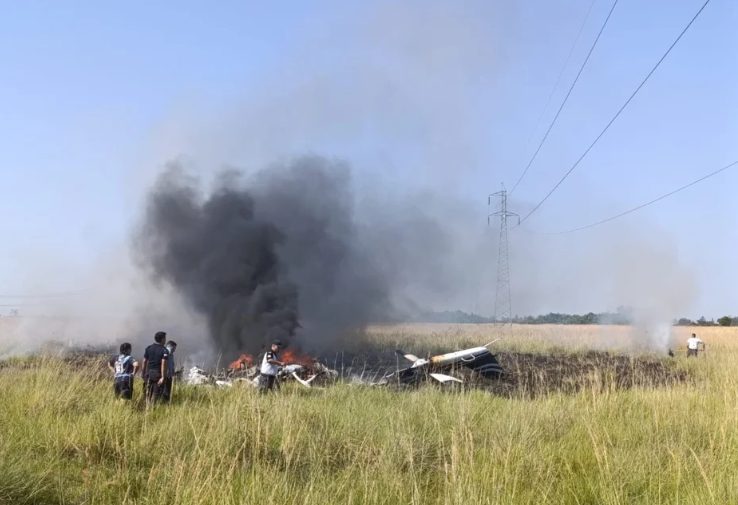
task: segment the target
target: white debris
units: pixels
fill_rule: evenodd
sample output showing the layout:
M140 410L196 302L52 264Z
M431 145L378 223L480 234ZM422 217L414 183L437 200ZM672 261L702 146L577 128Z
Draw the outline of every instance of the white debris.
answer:
M463 383L461 379L451 376L439 373L430 373L429 375L434 379L444 384L448 382L452 382Z
M237 378L233 380L233 383L243 384L247 386L256 387L258 386L258 377L248 378L243 377L241 378Z
M282 367L282 373L286 375L291 375L291 374L303 371L306 368L302 365L298 364L289 364Z
M318 362L315 362L312 367L313 371L317 374L324 375L330 378L337 378L339 374L337 370L332 369Z
M297 381L302 385L309 388L312 387L310 383L317 377L317 375L313 375L309 377L310 378L304 380L299 377L294 371L291 375Z
M189 370L184 380L186 384L195 385L200 385L207 384L211 382L210 377L204 370L196 366L192 366Z

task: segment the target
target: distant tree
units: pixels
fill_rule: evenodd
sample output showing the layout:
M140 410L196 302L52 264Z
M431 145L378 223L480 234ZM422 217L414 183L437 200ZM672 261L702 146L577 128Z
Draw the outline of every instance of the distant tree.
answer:
M709 324L709 323L704 316L701 316L697 321L697 325L700 326L708 326Z
M597 324L598 322L598 317L595 313L590 312L583 316L583 323L586 324Z
M726 327L731 326L733 319L731 316L723 316L717 320L717 322L720 326L724 326Z
M695 322L687 318L680 318L676 323L676 325L681 326L692 326L696 324Z

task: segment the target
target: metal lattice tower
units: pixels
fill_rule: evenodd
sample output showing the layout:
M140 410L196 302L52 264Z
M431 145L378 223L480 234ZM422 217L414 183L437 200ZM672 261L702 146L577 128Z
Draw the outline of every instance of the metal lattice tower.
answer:
M494 320L503 324L512 324L511 294L510 285L509 259L508 238L508 230L507 221L509 217L516 217L519 224L520 220L520 215L507 211L507 193L503 184L503 189L488 196L488 205L491 205L493 198L499 197L500 205L499 210L488 215L488 225L491 224L491 217L500 217L499 243L497 267L497 278L495 298Z

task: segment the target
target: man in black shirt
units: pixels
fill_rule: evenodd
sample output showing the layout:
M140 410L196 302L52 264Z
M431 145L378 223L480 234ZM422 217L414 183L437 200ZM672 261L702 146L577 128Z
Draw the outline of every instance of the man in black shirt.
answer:
M155 343L148 346L145 351L142 370L144 381L146 385L146 397L148 402L156 402L162 397L164 390L164 385L167 367L167 361L169 357L169 352L164 345L166 337L166 333L162 331L158 331L154 337Z

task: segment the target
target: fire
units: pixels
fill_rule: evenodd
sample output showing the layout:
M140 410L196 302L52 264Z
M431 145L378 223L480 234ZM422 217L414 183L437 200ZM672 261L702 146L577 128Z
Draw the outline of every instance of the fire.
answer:
M294 349L286 349L280 353L280 361L281 361L287 364L299 364L308 367L312 366L316 361L316 359L306 354L303 354L298 351Z
M248 368L253 366L254 359L252 355L246 354L241 354L238 359L232 362L228 367L230 369L234 369L236 370Z
M295 349L290 348L280 352L279 355L279 360L287 364L298 364L307 367L311 367L317 360L314 358ZM249 354L241 354L239 358L229 364L228 369L233 370L241 370L252 367L255 361L253 356Z

